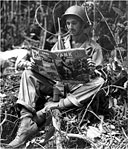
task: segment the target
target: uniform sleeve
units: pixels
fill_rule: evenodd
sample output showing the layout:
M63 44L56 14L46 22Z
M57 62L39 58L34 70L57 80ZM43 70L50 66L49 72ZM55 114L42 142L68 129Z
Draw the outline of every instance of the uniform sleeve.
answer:
M51 52L57 51L58 49L58 43L57 41L53 47L52 46Z
M99 44L92 40L93 41L89 42L88 48L86 48L86 52L88 56L92 58L92 60L95 64L96 66L101 65L102 65L103 59L102 50Z
M95 62L96 66L101 65L102 65L103 59L102 50L99 44L95 43L96 44L92 46L94 46L93 49L94 47L94 51L92 55L92 60Z
M52 52L57 51L63 49L65 49L64 42L62 39L58 41L57 41L54 46L53 46L51 50Z
M30 51L27 51L26 49L26 51L19 55L16 61L15 65L15 69L18 70L23 70L25 67L27 62L30 61Z

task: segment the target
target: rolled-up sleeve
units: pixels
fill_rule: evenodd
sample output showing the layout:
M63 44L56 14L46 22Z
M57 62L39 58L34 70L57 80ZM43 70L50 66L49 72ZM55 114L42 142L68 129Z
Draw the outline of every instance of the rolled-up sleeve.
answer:
M15 64L15 69L18 70L23 70L25 68L26 62L30 61L30 51L25 50L27 51L24 52L20 55L18 57Z
M102 65L103 59L102 51L101 47L97 44L95 44L95 47L94 52L92 56L92 60L95 62L96 66L101 65Z

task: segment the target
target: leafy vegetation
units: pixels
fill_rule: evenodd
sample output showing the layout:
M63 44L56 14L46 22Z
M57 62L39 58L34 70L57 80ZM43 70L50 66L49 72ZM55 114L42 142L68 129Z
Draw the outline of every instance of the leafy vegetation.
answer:
M64 11L71 5L76 4L84 6L86 9L91 27L88 29L88 33L101 45L104 57L103 67L99 69L104 75L106 81L104 85L94 97L82 108L75 108L63 111L52 111L47 114L49 118L46 122L45 129L41 129L38 135L32 140L30 141L22 148L75 148L96 149L94 148L107 149L111 148L114 149L128 149L128 93L127 95L128 85L127 79L128 73L127 37L128 25L127 16L126 12L128 5L127 1L97 1L99 0L92 1L90 0L86 1L82 0L78 1L60 1L62 0L54 1L24 1L18 0L20 1L7 0L9 1L1 1L1 51L5 51L15 49L17 46L21 48L29 48L32 40L39 41L41 49L44 46L50 49L57 39L58 25L58 17L60 18ZM18 114L15 105L18 95L21 73L14 73L14 62L12 62L11 68L8 72L4 73L0 79L0 87L1 85L0 97L1 115L0 113L1 145L3 146L11 141L15 136L18 123ZM62 32L66 32L63 22L61 22ZM47 121L51 121L50 125Z

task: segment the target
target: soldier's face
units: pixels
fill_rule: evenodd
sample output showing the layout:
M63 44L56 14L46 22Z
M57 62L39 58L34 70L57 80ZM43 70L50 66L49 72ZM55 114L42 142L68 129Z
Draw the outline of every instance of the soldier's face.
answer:
M83 23L82 22L78 17L74 16L68 16L66 19L66 25L68 30L71 35L76 36L82 33L83 31Z

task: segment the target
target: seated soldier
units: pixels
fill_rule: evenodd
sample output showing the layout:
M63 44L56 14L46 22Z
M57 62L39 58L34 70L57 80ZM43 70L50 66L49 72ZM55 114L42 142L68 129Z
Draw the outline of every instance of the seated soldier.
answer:
M10 142L8 146L11 148L20 147L20 146L28 141L32 135L37 133L39 128L44 122L44 118L43 113L41 110L37 112L36 109L38 97L42 99L42 104L44 104L44 98L42 97L49 96L53 97L53 88L55 84L54 80L47 79L47 78L34 71L35 67L36 67L34 62L29 61L30 59L30 55L28 54L25 58L21 60L17 66L19 68L26 68L23 73L22 76L20 84L19 95L17 102L17 106L20 110L20 120L21 120L17 134L15 138L12 142ZM69 34L65 37L63 39L63 43L62 47L65 49L78 48L83 48L87 49L86 54L90 56L89 52L90 54L91 52L91 57L87 58L88 66L91 70L95 70L96 66L101 65L102 65L102 61L103 59L102 54L101 47L86 34L85 30L88 26L89 28L88 22L84 8L80 6L75 5L68 8L62 18L66 23L66 26L68 30ZM104 82L103 78L99 77L94 77L94 78L89 81L89 82L82 84L68 84L70 92L67 94L66 98L64 98L57 102L48 102L45 106L43 110L46 111L50 109L51 108L58 108L62 109L67 108L73 105L78 107L84 104L86 104L86 100L98 91L99 88ZM57 42L53 47L51 51L62 50L60 49L59 48L59 43ZM89 46L93 47L88 49L87 47L91 47Z

